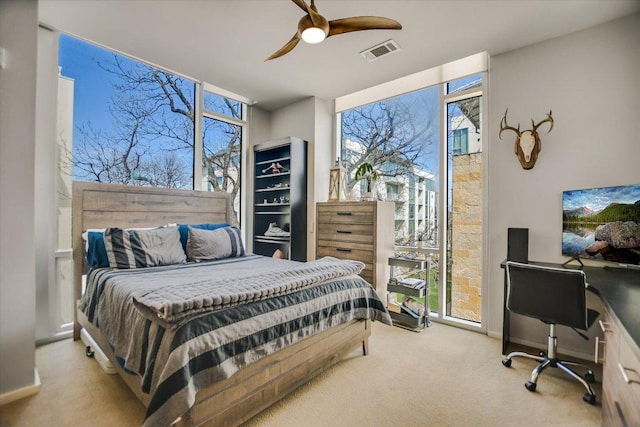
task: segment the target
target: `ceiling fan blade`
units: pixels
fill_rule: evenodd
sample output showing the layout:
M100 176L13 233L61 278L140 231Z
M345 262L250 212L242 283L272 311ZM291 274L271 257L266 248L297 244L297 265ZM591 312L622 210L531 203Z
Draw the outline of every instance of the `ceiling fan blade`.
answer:
M280 57L286 54L292 50L298 43L300 40L299 35L296 33L289 42L288 42L280 49L265 60L266 61Z
M308 8L305 2L306 1L300 0L291 0L306 13L308 13Z
M327 37L340 34L356 31L378 29L392 29L397 30L402 29L402 25L398 22L392 19L373 16L360 16L333 20L329 21L330 28Z
M307 9L309 17L310 17L314 27L316 27L321 28L326 26L327 25L327 21L323 16L318 13L315 4L312 3Z
M317 11L317 9L313 3L313 1L311 5L307 5L304 0L291 0L306 13L308 14L314 26L321 27L323 18Z

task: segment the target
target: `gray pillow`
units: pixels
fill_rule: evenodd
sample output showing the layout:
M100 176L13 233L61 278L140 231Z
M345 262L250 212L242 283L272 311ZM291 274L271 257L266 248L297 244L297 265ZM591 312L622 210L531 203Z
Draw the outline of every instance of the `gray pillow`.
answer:
M224 227L213 230L200 229L189 227L189 236L187 241L186 250L188 261L203 261L242 256L245 254L240 231L237 227Z
M178 264L184 264L187 260L180 241L180 234L176 226L146 230L124 229L112 227L105 230L104 235L105 246L110 267L114 268L127 269Z

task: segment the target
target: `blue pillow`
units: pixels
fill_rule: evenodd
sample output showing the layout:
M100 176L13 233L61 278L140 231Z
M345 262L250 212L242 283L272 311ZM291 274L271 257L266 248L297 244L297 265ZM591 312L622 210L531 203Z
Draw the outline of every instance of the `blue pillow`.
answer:
M178 224L178 227L180 235L180 241L185 252L186 253L187 242L189 234L188 228L190 227L198 229L211 230L216 230L216 229L230 226L226 223L218 223L216 224Z
M94 268L109 267L109 262L104 241L104 236L103 232L93 231L88 231L87 242L88 247L86 256L87 260L88 269Z

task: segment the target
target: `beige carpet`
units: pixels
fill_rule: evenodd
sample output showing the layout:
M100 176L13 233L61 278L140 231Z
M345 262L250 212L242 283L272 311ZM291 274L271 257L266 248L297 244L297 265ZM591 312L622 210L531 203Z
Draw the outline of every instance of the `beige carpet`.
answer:
M453 426L505 426L528 425L563 426L601 426L601 366L595 367L597 383L593 386L599 400L595 407L582 402L583 387L555 368L541 374L535 394L526 390L523 386L536 362L531 360L515 359L510 370L501 365L500 340L438 323L420 334L375 323L370 344L370 355L365 357L356 351L344 361L250 421L247 426ZM37 364L42 382L42 391L36 395L0 408L0 427L41 426L138 426L144 415L144 409L118 377L105 375L94 361L85 357L81 343L67 340L38 348L36 352Z

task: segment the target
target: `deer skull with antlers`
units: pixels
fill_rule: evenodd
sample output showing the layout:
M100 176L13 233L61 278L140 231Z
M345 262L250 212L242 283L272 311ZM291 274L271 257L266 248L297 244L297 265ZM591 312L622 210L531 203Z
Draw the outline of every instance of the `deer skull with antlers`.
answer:
M515 154L517 155L521 165L525 169L530 169L534 167L536 161L541 148L541 142L537 130L538 127L547 122L550 122L550 127L547 133L551 132L553 125L552 110L547 114L547 118L536 124L532 121L532 129L523 131L520 131L520 124L515 128L507 124L507 109L503 118L501 119L499 137L501 140L501 135L504 130L511 130L517 133L517 137L515 143Z

